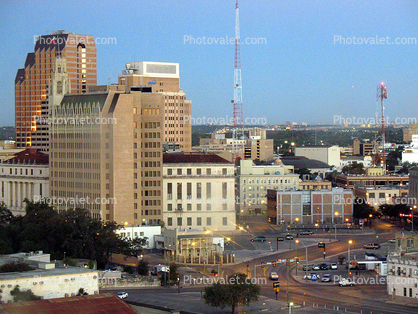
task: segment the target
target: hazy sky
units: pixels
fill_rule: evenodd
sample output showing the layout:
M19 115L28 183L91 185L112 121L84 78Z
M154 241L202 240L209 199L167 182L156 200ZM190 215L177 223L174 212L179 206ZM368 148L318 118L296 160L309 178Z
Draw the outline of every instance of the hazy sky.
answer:
M418 92L417 72L418 28L418 1L333 1L329 0L315 1L240 0L240 21L242 42L248 37L259 44L243 44L241 50L244 118L266 118L269 124L286 122L329 123L344 119L373 119L376 111L376 85L382 81L387 84L389 97L386 103L386 112L390 122L418 118L417 106ZM180 63L181 87L192 101L192 115L195 120L232 117L234 45L220 43L235 36L235 1L231 0L89 1L14 1L2 0L0 7L0 40L1 44L0 55L0 125L14 125L14 81L17 69L23 67L27 53L34 50L34 36L60 29L75 33L92 35L98 38L116 38L116 44L97 44L98 84L114 83L128 61L159 61ZM395 44L395 40L401 43L409 40L410 44ZM372 44L377 38L380 44Z

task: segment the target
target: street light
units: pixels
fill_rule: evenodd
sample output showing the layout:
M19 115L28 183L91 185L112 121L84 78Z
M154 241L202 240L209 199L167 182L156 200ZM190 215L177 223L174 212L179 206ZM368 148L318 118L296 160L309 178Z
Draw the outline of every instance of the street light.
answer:
M292 303L294 302L290 302L289 305L289 314L291 314L291 309L294 304Z
M308 267L308 248L304 243L299 241L300 240L295 240L296 244L300 243L299 242L305 247L306 253L305 269L305 278L307 282L308 279L307 273ZM297 251L297 246L296 249Z
M350 274L350 266L351 262L350 258L351 260L350 255L350 246L353 242L354 241L350 240L348 242L348 277Z

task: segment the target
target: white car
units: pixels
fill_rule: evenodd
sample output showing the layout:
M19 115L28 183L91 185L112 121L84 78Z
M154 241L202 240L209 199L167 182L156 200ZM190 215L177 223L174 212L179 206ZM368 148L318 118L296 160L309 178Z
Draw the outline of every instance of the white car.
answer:
M354 281L353 281L349 278L342 278L339 282L339 286L353 286L355 284Z
M338 269L338 265L336 263L332 263L330 267L331 270L335 270Z
M271 272L270 275L270 279L273 280L278 280L279 278L278 274L275 272Z
M387 241L389 242L387 243L396 243L396 239L391 239Z
M315 270L320 270L320 266L318 265L314 265L312 269Z
M331 280L331 275L329 274L324 274L322 278L322 282L330 282Z
M128 297L128 293L124 292L118 292L117 295L119 298L124 299Z

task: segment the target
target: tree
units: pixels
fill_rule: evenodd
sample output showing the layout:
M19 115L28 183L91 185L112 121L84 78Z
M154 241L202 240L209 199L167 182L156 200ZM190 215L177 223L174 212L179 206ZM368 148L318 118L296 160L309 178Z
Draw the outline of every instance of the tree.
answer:
M304 174L305 175L311 175L311 171L309 169L305 168L299 168L301 169L297 169L293 172L296 174L299 174L299 178L302 179L303 179Z
M368 204L367 204L365 199L361 198L356 198L354 203L353 210L353 218L357 219L361 219L370 218L370 214L374 216L375 212L374 208Z
M139 275L143 275L144 276L148 275L149 271L149 263L143 259L139 261L137 267L137 271Z
M0 273L15 272L21 272L34 270L37 269L33 267L26 263L21 263L9 262L11 263L7 263L0 266Z
M10 293L13 297L13 302L27 301L40 300L41 298L40 296L36 296L31 290L32 289L24 290L20 291L19 285L16 285L13 290L10 291Z
M224 308L228 306L232 308L232 313L234 314L236 306L239 305L249 306L250 303L257 301L260 294L260 287L248 281L245 274L241 273L237 273L227 282L222 281L222 278L216 283L209 287L205 287L204 297L205 303L211 306L216 307Z
M83 289L85 288L80 288L76 296L81 296L88 295L88 293Z
M180 275L179 274L178 267L175 263L171 263L169 267L169 272L162 273L160 278L161 284L162 285L174 285L179 284L179 279Z

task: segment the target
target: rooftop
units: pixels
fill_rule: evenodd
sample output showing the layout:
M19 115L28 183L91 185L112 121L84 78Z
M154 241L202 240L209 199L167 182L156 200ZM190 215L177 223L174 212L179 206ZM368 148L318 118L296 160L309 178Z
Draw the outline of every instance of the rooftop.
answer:
M32 148L30 148L14 154L14 157L4 161L4 163L9 164L35 164L48 165L49 163L49 155L46 154L41 152L36 149Z
M308 168L325 168L329 169L330 167L328 164L321 161L305 158L307 157L297 156L289 156L287 157L282 157L280 158L284 165L292 165L297 169Z
M0 273L0 281L4 280L8 280L24 278L31 278L43 276L53 276L73 274L77 274L97 272L97 270L86 269L79 267L61 267L63 268L45 269L37 269L32 271L22 272Z

